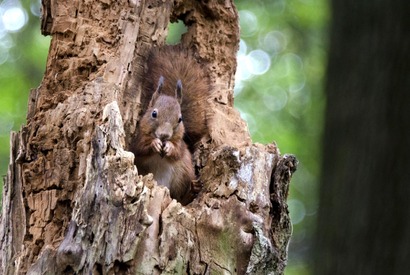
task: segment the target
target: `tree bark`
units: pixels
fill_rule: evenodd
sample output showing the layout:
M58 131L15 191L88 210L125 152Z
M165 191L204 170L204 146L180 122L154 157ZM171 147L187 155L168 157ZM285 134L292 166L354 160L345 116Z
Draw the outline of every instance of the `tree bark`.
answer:
M40 87L31 91L26 125L17 133L12 134L9 172L4 187L0 234L1 261L1 274L149 274L172 273L182 274L237 273L283 273L286 264L288 244L291 228L286 201L291 174L295 171L297 162L293 156L281 156L276 145L252 145L246 126L233 106L233 87L239 38L238 15L232 1L147 0L143 1L94 1L43 1L42 32L52 37L45 75ZM208 117L209 136L203 140L200 150L195 153L195 163L200 169L200 180L205 186L196 199L185 207L170 198L168 189L157 185L151 175L140 177L134 164L134 156L128 149L136 130L140 107L139 100L147 54L152 46L164 44L169 20L184 20L188 28L181 41L182 45L193 50L198 60L205 62L214 87Z
M407 27L410 23L408 12L408 2L383 0L370 2L349 0L333 0L333 19L326 91L327 95L327 104L322 176L314 274L406 274L410 268L409 256L410 236L410 209L408 205L408 199L410 195L410 176L408 166L408 153L410 148L409 121L410 100L409 59L410 38Z

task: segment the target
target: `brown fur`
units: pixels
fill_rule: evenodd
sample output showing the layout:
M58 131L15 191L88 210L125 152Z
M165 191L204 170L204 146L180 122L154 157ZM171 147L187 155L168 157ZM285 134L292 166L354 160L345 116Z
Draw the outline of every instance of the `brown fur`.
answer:
M153 50L148 60L148 69L145 79L142 97L143 116L139 124L139 129L134 145L135 161L140 174L152 173L159 184L166 186L170 189L171 197L185 204L193 198L190 192L195 175L191 154L183 138L187 141L192 151L196 143L207 133L205 112L207 107L207 100L210 90L209 79L201 67L187 51L178 46L165 46L161 48ZM182 92L177 84L180 79L182 86ZM178 120L182 113L182 121ZM153 113L154 109L156 113L154 118Z
M210 80L202 66L196 61L191 53L187 50L178 45L175 46L165 46L152 51L148 59L148 70L146 74L142 99L142 106L147 106L156 87L160 77L164 76L164 86L163 90L164 94L173 96L175 92L175 86L178 80L182 80L182 99L181 108L183 120L186 132L184 138L192 152L198 141L207 133L206 114L206 110L208 106L207 100L209 97L211 89Z
M179 105L175 98L164 95L154 96L152 102L141 120L138 134L137 134L134 153L136 154L135 160L139 173L143 175L153 173L155 178L159 184L166 186L170 189L171 197L182 202L185 195L189 190L192 182L195 178L191 155L183 139L184 129L183 123L178 123L180 112ZM154 139L160 139L162 143L162 149L163 151L167 142L171 146L168 154L161 152L157 152L153 145ZM165 127L163 131L157 132L164 124L168 124L172 127ZM152 117L153 109L157 110L157 118Z

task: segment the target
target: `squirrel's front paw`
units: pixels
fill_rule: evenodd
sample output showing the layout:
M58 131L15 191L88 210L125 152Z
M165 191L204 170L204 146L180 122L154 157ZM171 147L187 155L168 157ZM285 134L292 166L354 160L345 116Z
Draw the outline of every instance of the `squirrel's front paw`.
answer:
M175 148L175 146L171 143L173 142L166 141L164 147L163 146L163 150L165 154L165 155L169 157L172 153L172 152Z
M151 145L154 151L161 154L162 150L163 150L162 145L163 147L162 141L159 139L157 138L152 141Z

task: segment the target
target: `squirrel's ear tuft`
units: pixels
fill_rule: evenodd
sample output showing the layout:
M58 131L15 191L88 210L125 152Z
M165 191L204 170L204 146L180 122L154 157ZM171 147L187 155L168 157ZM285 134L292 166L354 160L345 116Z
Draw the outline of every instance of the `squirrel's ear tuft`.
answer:
M182 100L182 84L181 80L179 80L177 81L176 90L176 97L177 99L181 104Z
M162 76L160 76L158 83L158 84L157 88L155 92L160 93L161 93L161 92L163 85L164 81L164 77Z
M164 77L162 76L160 76L158 83L157 89L155 91L152 95L151 98L149 105L151 108L153 104L159 96L160 96L161 92L164 82Z

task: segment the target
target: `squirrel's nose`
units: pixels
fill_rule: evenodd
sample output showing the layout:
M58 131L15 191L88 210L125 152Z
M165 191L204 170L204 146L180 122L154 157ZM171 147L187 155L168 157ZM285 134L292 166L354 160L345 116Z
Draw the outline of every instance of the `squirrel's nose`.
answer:
M163 142L170 139L172 135L172 128L170 124L168 123L166 123L160 126L159 126L155 132L156 137L160 139Z
M169 140L170 136L170 135L166 133L162 133L160 134L159 134L158 138L163 142L167 140Z

